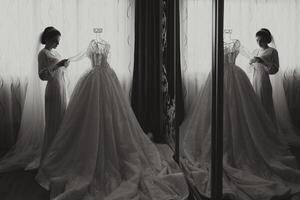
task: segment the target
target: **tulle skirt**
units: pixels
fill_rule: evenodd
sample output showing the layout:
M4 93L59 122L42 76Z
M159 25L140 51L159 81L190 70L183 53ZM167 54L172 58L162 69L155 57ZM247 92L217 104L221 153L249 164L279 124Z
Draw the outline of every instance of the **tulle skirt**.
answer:
M102 67L89 70L79 81L73 92L63 121L54 141L46 154L36 178L41 185L51 190L52 196L56 196L56 200L96 199L125 200L134 199L138 200L149 199L185 199L188 194L188 190L182 173L177 169L171 168L161 157L156 147L143 132L125 96L114 71L109 67Z
M286 139L278 130L266 112L254 90L246 74L238 67L232 64L226 64L224 70L224 95L223 138L223 193L236 199L241 200L269 200L275 197L289 197L300 192L300 171L297 166L295 158L289 151ZM211 144L211 98L212 78L210 73L203 89L194 103L194 108L192 114L188 116L180 128L180 132L183 139L182 144L182 152L184 166L187 170L191 179L203 195L210 196Z

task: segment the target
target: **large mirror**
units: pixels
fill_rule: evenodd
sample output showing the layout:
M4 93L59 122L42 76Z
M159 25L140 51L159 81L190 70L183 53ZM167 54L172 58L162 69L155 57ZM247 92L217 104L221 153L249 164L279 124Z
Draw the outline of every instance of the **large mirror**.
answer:
M223 128L223 147L220 151L224 158L218 161L222 166L222 194L224 199L298 199L300 189L299 146L298 108L299 82L298 58L299 52L299 39L297 35L300 26L297 11L300 7L300 3L296 1L260 1L224 0L224 7L223 53L224 61L222 65L224 73L223 88L223 126L218 128ZM211 56L212 36L211 1L199 0L181 1L181 40L181 57L183 85L185 89L185 117L180 127L181 161L182 167L191 186L202 198L210 198L212 189L212 169L216 166L211 166L212 159L211 154L212 133L211 121L211 91L212 83L210 82ZM189 86L188 82L198 90L193 90L197 95L191 98L196 103L189 103ZM205 72L205 65L207 69L204 78L198 72ZM190 69L191 75L187 76Z
M207 0L200 0L196 1L190 0L180 1L180 36L181 70L183 83L184 111L184 119L179 128L180 148L180 162L192 190L196 198L209 198L211 195L210 183L211 184L211 134L212 94L212 68L213 20L213 1Z

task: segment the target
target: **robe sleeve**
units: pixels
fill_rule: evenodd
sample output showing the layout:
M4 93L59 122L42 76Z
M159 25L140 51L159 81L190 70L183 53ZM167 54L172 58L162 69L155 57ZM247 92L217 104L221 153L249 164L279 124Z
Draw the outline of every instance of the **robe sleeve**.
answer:
M279 68L279 59L277 50L274 49L270 54L263 55L259 58L261 58L263 62L261 63L263 64L266 71L270 74L276 74L278 72Z
M38 70L40 79L45 81L50 80L52 79L54 70L53 71L54 67L55 64L50 65L49 59L45 53L40 53L38 57Z

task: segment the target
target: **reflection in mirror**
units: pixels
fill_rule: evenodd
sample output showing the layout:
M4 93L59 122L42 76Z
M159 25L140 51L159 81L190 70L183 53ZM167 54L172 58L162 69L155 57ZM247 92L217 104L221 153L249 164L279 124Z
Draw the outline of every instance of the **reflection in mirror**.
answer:
M180 127L180 157L181 165L185 173L187 179L194 194L203 197L210 197L211 149L211 122L212 78L211 74L212 62L212 1L208 0L194 1L186 0L180 2L180 28L181 68L183 80L185 117Z
M225 9L224 26L230 28L231 31L225 30L224 41L224 127L224 149L223 170L227 177L223 179L224 194L232 196L238 199L246 199L246 195L254 199L271 199L277 197L288 199L300 192L300 172L294 152L290 152L290 147L300 146L300 132L292 123L287 105L286 93L284 88L282 75L289 64L293 68L293 60L297 53L290 50L292 46L296 46L298 39L293 33L299 29L295 23L299 19L295 15L291 18L291 13L295 13L298 6L294 1L277 2L269 1L261 3L238 1L225 1ZM282 23L289 18L289 23ZM291 42L286 43L287 36ZM285 177L294 177L289 180Z
M248 200L253 199L299 199L300 185L299 152L300 142L300 134L298 112L299 103L294 100L299 97L298 74L300 43L298 34L300 27L297 11L300 7L300 2L292 1L265 1L259 2L253 1L225 0L224 33L224 80L223 151L223 196L232 199ZM201 194L208 197L210 189L210 161L210 133L210 121L207 116L208 111L202 106L210 104L206 97L210 95L208 88L209 74L198 93L200 98L193 98L198 103L190 104L192 112L190 119L186 109L187 116L180 128L182 165L186 172L187 176ZM205 18L205 11L199 12L198 23L191 24L192 20L187 16L192 16L192 10L202 3L203 7L205 0L182 2L181 12L189 14L181 18L181 29L185 31L186 37L181 37L181 58L187 58L186 65L182 70L188 70L192 59L186 56L196 54L200 58L205 40L197 47L197 51L190 51L191 46L196 46L197 42L190 44L189 41L192 36L189 30L201 27L201 32L207 30L198 24ZM198 123L192 123L197 117ZM193 4L193 8L189 8L189 4ZM184 48L188 53L184 54ZM184 79L187 74L183 74Z

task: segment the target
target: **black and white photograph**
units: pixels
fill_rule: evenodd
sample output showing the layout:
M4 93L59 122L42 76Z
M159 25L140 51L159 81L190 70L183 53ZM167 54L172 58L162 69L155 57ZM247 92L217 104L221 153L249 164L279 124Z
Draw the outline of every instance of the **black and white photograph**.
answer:
M0 0L0 200L300 200L300 0Z

